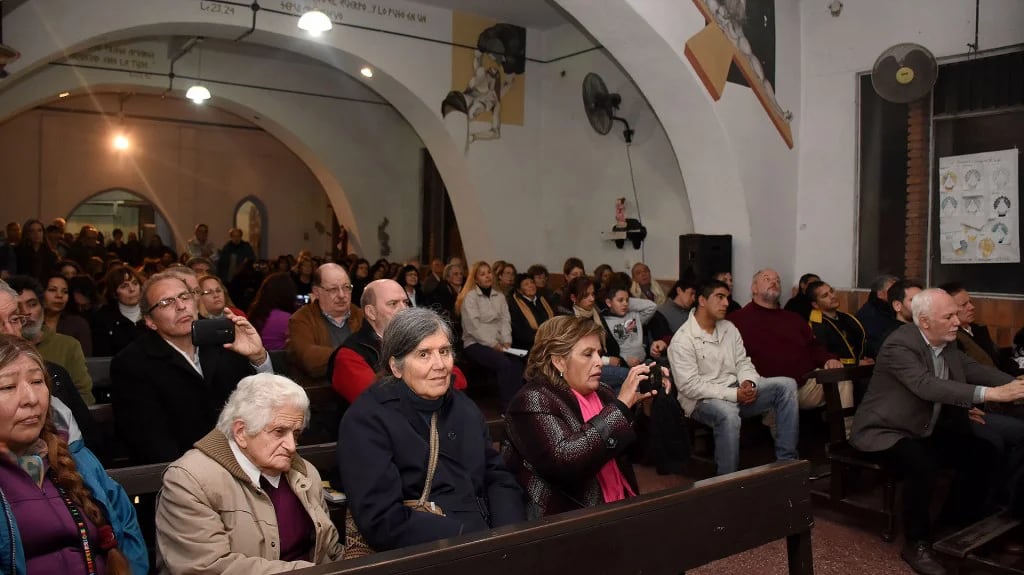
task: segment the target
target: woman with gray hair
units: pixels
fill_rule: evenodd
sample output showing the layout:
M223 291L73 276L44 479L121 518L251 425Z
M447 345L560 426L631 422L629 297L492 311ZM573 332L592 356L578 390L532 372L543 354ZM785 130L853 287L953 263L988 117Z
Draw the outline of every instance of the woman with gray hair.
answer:
M366 544L377 551L388 550L514 523L525 519L523 494L492 444L484 418L474 403L451 385L454 359L450 326L435 312L422 307L399 311L384 332L381 346L379 379L350 406L339 427L338 462L352 517Z
M157 563L159 573L269 574L340 560L343 548L324 501L321 477L313 465L296 454L297 439L309 420L309 401L304 389L287 378L271 374L257 374L241 380L220 414L215 428L165 471L156 511Z

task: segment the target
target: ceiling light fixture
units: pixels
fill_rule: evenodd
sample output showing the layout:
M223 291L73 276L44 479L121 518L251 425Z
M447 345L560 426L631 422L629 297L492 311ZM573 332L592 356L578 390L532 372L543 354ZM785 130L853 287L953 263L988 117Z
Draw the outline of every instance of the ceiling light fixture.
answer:
M67 97L70 96L70 92L66 91L65 91L58 93L58 98L60 98L62 99Z
M372 78L373 76L373 71L369 66L365 66L360 69L360 71L361 75L367 78Z
M122 151L127 150L130 146L130 141L125 134L120 133L115 135L113 139L113 147L117 150Z
M186 98L190 99L196 104L201 104L205 101L211 98L211 92L202 84L201 75L202 53L201 48L197 46L197 75L198 79L196 84L192 85L186 92Z
M124 102L128 99L129 95L122 93L118 95L119 104L117 130L112 140L112 145L115 150L120 151L125 151L129 149L131 145L131 140L126 136L124 117Z
M330 18L322 12L317 10L312 10L304 13L300 18L297 25L301 29L313 36L319 36L323 33L332 29L333 25Z
M185 97L197 104L201 104L205 101L211 98L211 93L207 88L200 84L195 84L188 89Z

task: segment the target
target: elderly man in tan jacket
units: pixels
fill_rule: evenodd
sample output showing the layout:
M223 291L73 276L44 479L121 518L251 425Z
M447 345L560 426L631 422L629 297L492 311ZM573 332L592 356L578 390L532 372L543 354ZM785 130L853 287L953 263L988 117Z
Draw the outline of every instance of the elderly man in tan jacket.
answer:
M164 574L195 573L254 575L276 573L340 560L344 549L324 501L321 477L313 465L296 454L296 439L308 419L309 400L304 390L289 379L269 373L244 378L230 397L213 430L182 457L170 465L165 473L156 511L157 571Z

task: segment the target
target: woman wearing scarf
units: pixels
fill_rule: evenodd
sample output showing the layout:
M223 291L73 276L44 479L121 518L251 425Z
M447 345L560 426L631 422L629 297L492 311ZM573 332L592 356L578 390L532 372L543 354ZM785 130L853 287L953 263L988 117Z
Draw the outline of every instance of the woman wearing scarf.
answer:
M515 290L509 298L509 308L511 325L512 347L529 351L532 348L536 332L540 325L555 315L551 306L545 298L539 294L533 276L524 273L516 275Z
M380 379L358 397L346 413L339 428L338 451L339 470L354 523L371 549L383 551L489 529L525 520L522 492L494 447L483 416L473 401L451 386L454 358L450 325L434 311L423 308L410 308L397 312L383 334L380 355ZM430 464L432 447L437 455L434 470Z
M638 393L638 385L649 377L649 367L642 364L632 368L618 393L601 384L601 325L587 318L560 316L541 325L529 358L526 374L527 383L513 399L505 418L509 440L505 445L505 461L527 494L527 512L530 519L616 501L639 494L637 483L626 452L637 439L633 426L635 407L656 392Z

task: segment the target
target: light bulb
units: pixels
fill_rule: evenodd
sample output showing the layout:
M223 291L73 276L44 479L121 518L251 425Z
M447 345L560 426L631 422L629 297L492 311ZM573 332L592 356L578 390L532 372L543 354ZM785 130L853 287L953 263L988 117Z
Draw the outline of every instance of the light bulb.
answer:
M113 147L117 150L126 150L130 147L131 143L129 139L123 134L119 133L113 139Z
M367 78L372 78L373 76L373 71L369 66L365 66L360 69L360 71L361 75Z
M318 36L324 32L331 30L333 25L329 17L321 11L311 10L303 14L298 21L298 27L313 36Z
M210 99L211 95L208 89L200 84L197 84L190 87L185 96L197 104L201 104L206 100Z

